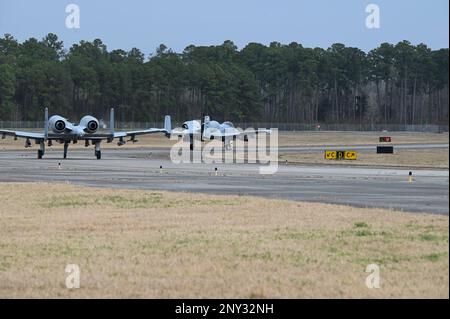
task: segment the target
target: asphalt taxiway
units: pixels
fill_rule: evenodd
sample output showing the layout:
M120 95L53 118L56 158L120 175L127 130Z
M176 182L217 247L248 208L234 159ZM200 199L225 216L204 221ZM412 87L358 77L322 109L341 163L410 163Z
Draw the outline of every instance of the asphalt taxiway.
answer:
M360 167L323 165L289 165L279 164L276 174L264 175L259 173L260 164L216 164L186 163L176 164L169 160L168 150L146 149L102 149L102 160L95 160L92 150L72 149L69 153L69 159L62 160L60 151L48 151L43 160L37 160L35 150L19 151L0 151L0 182L46 182L71 183L89 186L119 188L143 189L196 192L219 194L250 195L293 200L342 204L363 207L378 207L404 211L443 214L449 215L449 170L413 169L413 183L408 182L409 169Z

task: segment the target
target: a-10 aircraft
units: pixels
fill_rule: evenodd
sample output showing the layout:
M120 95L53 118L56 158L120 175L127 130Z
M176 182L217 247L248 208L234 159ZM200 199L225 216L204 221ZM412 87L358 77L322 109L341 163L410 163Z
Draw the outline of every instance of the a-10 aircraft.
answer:
M95 155L97 159L101 159L101 150L100 146L102 140L106 140L108 143L112 142L115 138L119 138L118 145L120 146L126 143L125 137L130 137L129 141L136 142L136 136L140 135L156 133L164 133L169 136L171 129L171 123L170 116L166 116L164 128L151 128L143 130L130 131L126 132L115 132L114 127L114 108L110 109L110 119L109 132L101 133L97 133L99 126L99 122L95 117L88 115L84 116L77 125L58 115L54 115L48 118L48 108L45 108L45 118L44 133L39 133L20 131L0 130L3 139L8 135L16 138L22 138L26 139L25 148L31 147L31 140L40 145L37 156L40 160L44 156L45 150L45 142L50 146L54 140L64 145L64 160L67 156L68 147L71 142L75 144L80 140L84 141L87 148L90 144L95 145Z
M181 137L189 136L190 144L190 150L193 150L194 135L199 135L201 140L201 141L217 139L221 139L224 147L227 150L231 148L231 140L235 141L237 137L243 137L246 142L250 136L260 133L272 134L270 129L246 129L245 132L234 127L233 123L227 121L220 123L217 121L211 120L209 116L205 116L202 124L200 120L192 120L184 122L180 128L176 128L169 133Z
M114 127L114 109L111 107L110 114L109 132L97 133L99 126L99 122L95 117L88 115L84 116L77 125L58 115L54 115L48 118L48 108L45 108L45 117L44 132L40 133L20 131L0 130L3 139L7 136L14 136L15 139L20 138L26 139L25 148L31 147L31 141L34 140L36 144L40 145L37 155L39 160L45 155L45 143L51 147L54 140L64 145L63 159L67 158L68 147L71 142L74 144L80 140L85 142L85 146L95 145L95 155L97 159L101 159L101 151L100 146L102 141L106 140L108 144L118 137L118 146L123 146L126 142L125 137L131 137L128 141L137 142L136 136L140 135L156 133L164 133L169 139L172 134L183 138L188 136L190 141L190 150L194 150L194 135L200 136L201 141L217 139L221 139L225 149L231 149L231 141L235 141L237 137L243 137L244 141L248 141L248 137L260 133L271 134L271 129L247 129L243 131L234 127L233 123L226 121L222 123L212 120L206 115L202 124L200 120L192 120L184 122L180 128L171 129L171 116L165 115L164 128L151 128L143 130L115 132Z

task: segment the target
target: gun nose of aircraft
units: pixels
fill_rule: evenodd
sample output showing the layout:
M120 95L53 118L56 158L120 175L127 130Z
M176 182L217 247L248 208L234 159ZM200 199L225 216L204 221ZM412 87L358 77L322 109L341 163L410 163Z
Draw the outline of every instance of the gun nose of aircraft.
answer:
M85 134L85 132L83 128L77 126L74 129L74 133L75 131L76 135L80 136L84 136Z

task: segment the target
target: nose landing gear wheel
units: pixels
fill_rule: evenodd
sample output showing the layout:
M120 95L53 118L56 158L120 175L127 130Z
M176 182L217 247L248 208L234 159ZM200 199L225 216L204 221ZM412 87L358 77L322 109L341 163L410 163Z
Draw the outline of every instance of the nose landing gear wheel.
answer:
M45 153L41 150L38 150L37 155L38 159L42 159L42 158L44 154Z
M101 151L95 151L95 155L98 160L102 159L101 158Z
M225 145L225 150L227 151L231 151L233 148L233 142L230 141L229 143Z

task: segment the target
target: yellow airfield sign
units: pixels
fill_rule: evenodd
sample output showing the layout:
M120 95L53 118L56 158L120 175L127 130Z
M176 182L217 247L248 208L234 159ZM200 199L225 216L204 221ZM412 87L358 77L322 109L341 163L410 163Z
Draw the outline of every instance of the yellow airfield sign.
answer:
M325 159L330 160L335 160L337 157L337 152L335 151L325 151Z
M342 151L330 150L326 150L325 153L325 159L330 160L343 160L341 159L348 160L356 160L357 158L357 152L355 151Z
M345 151L344 154L344 158L347 160L356 160L357 158L357 152L355 151Z

